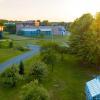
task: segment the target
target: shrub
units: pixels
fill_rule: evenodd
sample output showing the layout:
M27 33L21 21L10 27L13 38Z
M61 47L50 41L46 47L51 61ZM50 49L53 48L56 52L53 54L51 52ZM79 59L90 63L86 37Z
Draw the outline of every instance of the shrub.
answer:
M9 43L9 48L12 48L13 46L13 42L11 40Z
M32 67L30 73L30 74L33 78L38 80L39 81L43 81L47 75L48 71L44 63L35 63Z
M22 87L21 96L20 96L22 100L49 100L49 96L47 90L43 87L38 85L38 81L33 81L35 82L30 82L30 83Z
M15 69L12 67L7 69L2 73L1 74L1 82L3 86L8 87L15 87L16 85L17 80L16 73Z
M21 46L17 47L18 50L23 51L28 51L29 49L25 47Z

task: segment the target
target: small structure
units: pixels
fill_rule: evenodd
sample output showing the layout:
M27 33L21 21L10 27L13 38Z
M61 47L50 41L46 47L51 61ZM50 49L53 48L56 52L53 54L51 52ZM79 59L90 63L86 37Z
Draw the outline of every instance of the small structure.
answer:
M86 83L86 89L85 87L86 96L86 100L100 100L100 76Z

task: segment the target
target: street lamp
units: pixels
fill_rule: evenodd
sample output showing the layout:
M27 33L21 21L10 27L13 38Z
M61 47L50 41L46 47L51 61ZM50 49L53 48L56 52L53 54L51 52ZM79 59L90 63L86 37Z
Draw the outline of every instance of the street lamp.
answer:
M2 39L2 38L3 26L0 26L0 39Z

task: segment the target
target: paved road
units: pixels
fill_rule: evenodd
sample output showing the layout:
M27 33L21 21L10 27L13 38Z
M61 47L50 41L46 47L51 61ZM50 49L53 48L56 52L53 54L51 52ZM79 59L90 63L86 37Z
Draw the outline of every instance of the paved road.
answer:
M0 71L2 71L8 67L9 67L14 64L19 64L21 62L19 61L25 60L29 58L38 53L39 53L40 49L40 47L38 46L33 45L29 45L28 48L32 49L31 50L25 53L15 57L5 62L0 64Z

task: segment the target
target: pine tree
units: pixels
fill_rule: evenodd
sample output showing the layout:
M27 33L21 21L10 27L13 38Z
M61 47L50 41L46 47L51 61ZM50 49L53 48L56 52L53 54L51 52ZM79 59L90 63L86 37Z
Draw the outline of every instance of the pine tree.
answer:
M21 61L19 65L19 74L22 75L24 74L24 65L22 61Z

